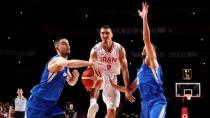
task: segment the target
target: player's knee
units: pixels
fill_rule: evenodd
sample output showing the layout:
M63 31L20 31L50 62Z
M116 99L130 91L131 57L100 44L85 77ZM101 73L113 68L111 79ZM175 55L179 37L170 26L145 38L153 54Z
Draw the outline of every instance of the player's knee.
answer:
M116 110L117 106L116 108L116 105L112 104L107 104L107 109L111 111L111 112Z

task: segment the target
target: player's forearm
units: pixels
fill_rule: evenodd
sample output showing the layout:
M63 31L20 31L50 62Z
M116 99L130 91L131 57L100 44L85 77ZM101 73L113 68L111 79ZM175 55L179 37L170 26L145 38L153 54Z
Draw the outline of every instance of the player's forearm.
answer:
M130 92L133 93L137 88L137 79L135 79L131 84L129 87Z
M122 72L123 76L123 79L125 87L125 89L128 89L129 81L129 76L128 69L124 69L126 70L122 71L123 73Z
M115 85L112 85L113 88L120 91L120 92L124 92L125 94L126 88L124 87L119 85L113 84Z
M153 46L152 45L150 38L150 30L147 18L143 20L143 38L145 45L147 49L148 54L147 54L149 58L150 61L154 61L155 58L156 60L156 53Z
M80 60L67 60L66 65L66 67L71 68L77 68L81 67L92 66L92 63L88 61Z
M150 30L147 18L144 18L143 21L143 39L146 46L150 43Z

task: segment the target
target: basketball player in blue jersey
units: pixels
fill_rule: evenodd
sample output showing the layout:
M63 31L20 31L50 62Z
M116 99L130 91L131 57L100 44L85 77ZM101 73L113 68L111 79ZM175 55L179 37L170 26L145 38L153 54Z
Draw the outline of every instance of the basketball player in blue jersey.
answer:
M70 86L74 86L78 80L79 74L79 72L75 69L71 72L70 73L69 68L76 68L88 66L93 66L93 63L88 61L78 60L68 60L68 56L70 55L70 46L68 41L66 37L58 37L54 42L55 49L57 53L58 54L53 57L52 57L46 65L44 69L40 79L40 83L32 88L30 97L27 104L26 113L27 118L65 118L65 114L58 105L57 102L61 94L64 87L65 82L67 81L67 82Z
M143 22L143 40L145 45L142 52L143 62L138 72L137 73L137 78L131 83L130 88L129 86L131 92L134 92L138 87L141 97L141 111L140 118L164 118L166 113L166 111L167 101L162 87L163 83L163 79L161 67L158 62L157 60L155 48L152 44L150 40L150 31L147 17L149 5L146 3L142 3L142 11L137 11L139 12L139 16L142 18ZM115 84L112 80L110 80L111 84L114 88L119 90L122 92L124 92L126 88Z

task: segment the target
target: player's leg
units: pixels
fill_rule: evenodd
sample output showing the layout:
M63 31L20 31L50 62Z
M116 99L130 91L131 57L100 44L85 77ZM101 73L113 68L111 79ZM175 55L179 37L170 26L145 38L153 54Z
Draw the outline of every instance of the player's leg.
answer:
M116 118L116 108L107 108L107 113L105 117L106 118Z
M119 106L120 100L120 92L110 87L111 88L103 89L103 101L105 102L107 109L107 113L105 117L106 118L115 118L116 116L116 110Z
M30 97L27 102L26 110L25 115L26 118L44 118L45 116L46 110L48 109L46 104L45 104L46 102L39 99L35 97L31 96Z
M88 109L87 118L95 118L95 116L99 109L99 107L97 103L97 99L99 98L100 91L97 89L92 89L90 92L90 105Z
M166 104L164 104L158 103L160 104L155 104L157 105L153 106L149 113L150 118L165 118L166 112Z

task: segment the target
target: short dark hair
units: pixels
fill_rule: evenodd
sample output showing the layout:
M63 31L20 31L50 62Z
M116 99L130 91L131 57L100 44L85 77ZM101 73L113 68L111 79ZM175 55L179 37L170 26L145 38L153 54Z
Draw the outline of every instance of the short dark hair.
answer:
M108 29L112 29L111 26L108 25L104 25L100 28Z
M55 47L61 39L66 39L68 38L64 36L60 36L56 38L54 42Z
M18 87L17 90L24 90L20 87Z

